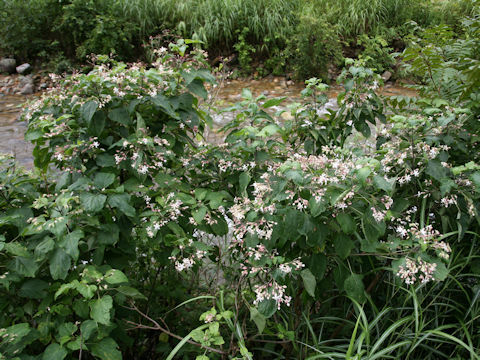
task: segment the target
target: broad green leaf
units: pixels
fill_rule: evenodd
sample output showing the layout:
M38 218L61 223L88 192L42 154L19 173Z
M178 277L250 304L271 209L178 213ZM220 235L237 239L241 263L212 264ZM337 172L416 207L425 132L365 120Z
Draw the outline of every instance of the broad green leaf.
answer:
M351 234L355 232L356 226L355 222L351 215L347 213L339 213L336 218L337 221L341 228L343 232L347 234Z
M50 272L53 279L56 280L60 279L64 280L66 277L71 266L71 259L69 255L63 249L59 248L55 250L55 251L50 258Z
M88 129L90 134L91 134L97 137L100 137L105 127L106 121L106 117L104 112L102 111L96 111L94 115L90 122Z
M136 289L128 286L121 286L115 289L117 290L117 291L127 296L134 298L142 299L146 299L147 298Z
M202 81L199 79L194 79L193 81L188 84L187 88L194 94L200 97L205 100L207 99L208 95L208 93L205 88Z
M55 343L52 343L46 348L44 354L43 352L42 360L62 360L66 357L68 353L66 349L62 348L59 344Z
M438 181L440 181L444 178L446 178L448 174L448 169L441 165L440 161L436 160L430 160L427 165L426 170L425 172L433 178Z
M436 269L433 275L436 280L439 281L444 281L447 277L449 273L449 271L443 262L439 261L436 262L437 266Z
M255 307L251 307L250 310L250 320L255 322L256 325L260 334L262 333L265 327L266 323L266 317L259 312Z
M46 254L47 254L54 249L55 245L55 243L53 239L49 237L46 237L37 245L34 251L34 258L38 260L43 260Z
M110 111L108 115L108 118L115 122L119 123L123 125L129 125L131 122L130 116L128 112L125 108L121 107L123 108L117 108Z
M287 97L282 97L278 98L273 98L266 101L263 105L264 108L269 108L271 107L280 105L286 98Z
M323 200L318 201L313 197L312 197L309 202L309 206L311 215L314 217L316 217L325 211L326 208Z
M358 302L362 303L367 300L366 299L364 286L361 275L356 274L352 274L348 277L347 277L344 283L344 289L349 296L350 296Z
M334 243L335 251L338 256L343 259L345 259L349 256L351 251L355 246L354 242L351 239L351 238L343 234L339 234L334 237Z
M110 311L112 308L113 301L111 295L105 295L101 298L90 302L90 315L92 319L101 324L108 325L110 324Z
M84 238L84 233L80 230L76 230L66 235L64 240L62 241L60 246L65 249L66 253L72 257L72 259L77 260L79 256L79 251L78 246L79 240Z
M103 209L105 202L107 198L105 195L101 194L84 193L80 195L80 197L81 203L83 207L87 212L91 212L95 213Z
M50 287L48 283L42 280L38 279L34 279L30 280L27 280L21 287L18 294L21 297L29 298L34 299L43 299L48 293L44 290Z
M91 299L95 294L97 290L97 286L92 284L91 285L83 283L84 282L77 282L75 288L83 297L87 299Z
M108 270L105 274L105 281L110 284L114 285L124 283L128 283L128 279L124 273L122 271L114 269L110 269L112 270Z
M277 310L277 306L276 301L272 299L267 299L269 300L264 300L259 303L258 308L259 313L263 315L267 319L271 317Z
M5 251L11 255L16 256L30 257L31 255L28 251L26 247L21 244L17 242L9 242L4 244Z
M302 278L305 289L309 295L315 298L315 295L316 281L315 277L309 269L303 269L300 274Z
M118 349L118 345L112 338L108 337L103 339L98 343L94 344L90 346L91 353L102 360L122 360L122 354Z
M208 209L204 206L201 206L200 208L192 212L192 216L196 222L197 224L201 223L204 218L206 215Z
M195 198L200 201L204 200L208 193L208 190L203 188L196 188L194 192Z
M20 275L27 277L35 277L37 271L39 267L39 266L33 259L19 256L16 256L9 264L9 268L14 271Z
M122 194L117 194L109 195L108 199L108 203L111 207L116 208L117 208L126 215L130 217L134 217L136 213L135 208L132 207L129 203L130 199L130 195L124 193Z
M357 171L357 178L361 183L365 183L367 178L369 177L372 172L370 168L368 167L363 167Z
M116 175L112 173L100 172L95 175L94 181L94 185L99 189L101 189L108 188L115 180Z
M376 186L378 188L385 191L386 192L391 192L393 189L394 185L394 181L390 180L388 180L382 176L378 175L375 175L373 179L374 183Z
M305 262L308 267L317 280L321 280L324 276L326 269L327 263L327 259L325 255L320 253L316 254L313 254L306 259Z
M97 323L93 320L86 320L81 324L80 329L82 335L84 340L86 341L87 340L92 336L95 331L97 331L98 327Z
M247 194L246 190L251 180L251 176L246 172L243 172L239 177L239 189L240 193L244 196L248 195Z
M91 100L82 105L82 106L80 111L83 118L86 122L88 127L89 126L94 115L98 107L98 105L95 101Z

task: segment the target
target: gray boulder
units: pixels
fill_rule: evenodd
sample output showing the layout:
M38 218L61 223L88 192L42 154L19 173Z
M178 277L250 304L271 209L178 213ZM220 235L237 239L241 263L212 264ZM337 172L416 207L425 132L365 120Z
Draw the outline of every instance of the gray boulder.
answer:
M34 81L32 75L29 75L25 76L21 76L19 77L20 87L20 93L24 95L26 95L33 94L35 89L34 85Z
M29 95L34 93L34 84L32 83L27 83L20 89L20 93L24 95Z
M1 59L0 60L0 73L9 73L11 74L15 72L16 70L16 60L12 58L3 58Z
M381 75L383 76L381 76L384 82L387 82L392 77L392 73L390 71L386 71Z
M23 63L25 64L20 65L17 67L16 68L17 73L22 74L26 74L31 71L31 65L27 63Z

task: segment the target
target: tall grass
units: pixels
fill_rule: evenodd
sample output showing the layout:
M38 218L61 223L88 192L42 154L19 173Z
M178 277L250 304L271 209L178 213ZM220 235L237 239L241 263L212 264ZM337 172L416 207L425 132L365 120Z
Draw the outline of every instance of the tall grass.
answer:
M332 296L322 303L321 314L305 314L297 330L301 355L299 358L312 360L319 359L356 359L369 360L382 359L427 360L450 359L480 359L480 334L477 327L480 322L480 275L471 267L480 260L477 241L479 237L475 235L471 247L459 252L451 261L449 278L432 286L413 287L409 288L399 284L391 273L385 272L382 287L374 290L366 304L361 305L351 298L344 301L338 296ZM382 269L374 269L377 274Z
M186 0L182 1L166 0L117 0L127 18L134 19L140 26L142 33L151 34L162 28L176 29L185 37L195 37L203 41L210 47L226 47L231 48L237 36L236 33L246 27L250 30L251 40L256 42L261 41L266 37L273 37L277 35L283 35L290 30L295 20L296 8L301 1L277 0Z

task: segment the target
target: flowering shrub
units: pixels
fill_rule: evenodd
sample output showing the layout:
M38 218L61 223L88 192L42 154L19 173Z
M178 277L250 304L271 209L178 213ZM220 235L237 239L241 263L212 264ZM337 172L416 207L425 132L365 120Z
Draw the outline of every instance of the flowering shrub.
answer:
M339 96L339 110L325 115L319 112L325 86L313 78L304 93L307 102L292 108L293 119L282 123L271 111L284 99L255 98L245 89L243 101L230 109L237 112L235 120L224 128L225 144L202 144L202 135L209 118L200 101L208 96L203 83L215 80L205 67L202 51L188 51L189 41L179 40L168 49L157 50L158 60L149 68L139 63L129 66L98 56L98 64L89 74L75 74L30 106L24 116L30 122L26 137L35 143L34 157L41 176L28 176L2 165L2 189L0 231L2 314L0 318L0 354L5 357L59 359L87 356L104 359L138 358L156 356L172 360L176 355L203 360L210 358L254 359L258 352L255 341L285 344L285 356L311 356L312 347L299 349L300 337L313 332L303 320L320 312L341 311L373 301L372 290L383 276L400 290L410 285L415 292L447 280L455 251L462 252L478 230L480 167L474 161L464 164L462 150L471 146L463 125L471 120L470 110L436 101L411 99L406 109L395 100L385 101L375 93L378 83L374 72L356 65L343 74L345 91ZM52 167L55 179L45 178ZM386 294L380 288L377 302ZM337 330L327 332L334 338Z

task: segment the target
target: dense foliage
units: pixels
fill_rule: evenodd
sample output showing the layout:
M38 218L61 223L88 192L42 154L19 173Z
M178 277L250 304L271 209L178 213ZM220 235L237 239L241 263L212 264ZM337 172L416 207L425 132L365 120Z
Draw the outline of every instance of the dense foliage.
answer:
M329 65L341 65L343 57L364 57L377 72L391 69L394 64L392 52L403 50L406 36L415 31L414 23L423 27L440 23L456 26L463 15L473 14L475 1L469 0L438 1L434 0L368 0L363 1L303 0L212 0L192 1L152 0L1 0L0 5L0 53L11 55L23 61L28 60L46 64L58 72L64 72L73 63L85 63L87 55L115 53L120 60L135 61L145 57L144 45L150 36L157 36L167 30L176 35L202 41L204 48L210 52L212 62L220 55L226 56L235 53L243 74L256 72L260 75L271 73L281 75L295 71L297 77L304 78L315 76L327 81Z
M403 53L411 71L427 77L418 97L381 97L377 92L382 79L361 60L351 61L339 78L345 90L338 96L339 110L322 112L327 86L315 78L307 80L303 103L291 105L289 120L278 121L282 111L272 112L284 99L255 97L245 88L242 101L225 111L234 111L237 117L223 128L225 144L203 144L202 135L211 118L202 105L208 94L203 84L215 82L201 49L188 49L193 41L180 40L156 51L157 59L149 69L140 64L127 65L100 55L92 71L58 80L58 87L29 105L23 117L30 123L26 137L34 143L35 175L17 169L11 160L3 160L0 173L0 359L39 359L235 359L479 359L480 275L480 162L478 148L479 133L478 42L479 18L469 18L464 21L464 36L454 39L446 27L426 31ZM456 76L441 77L442 72L455 72ZM461 54L469 54L469 66Z

